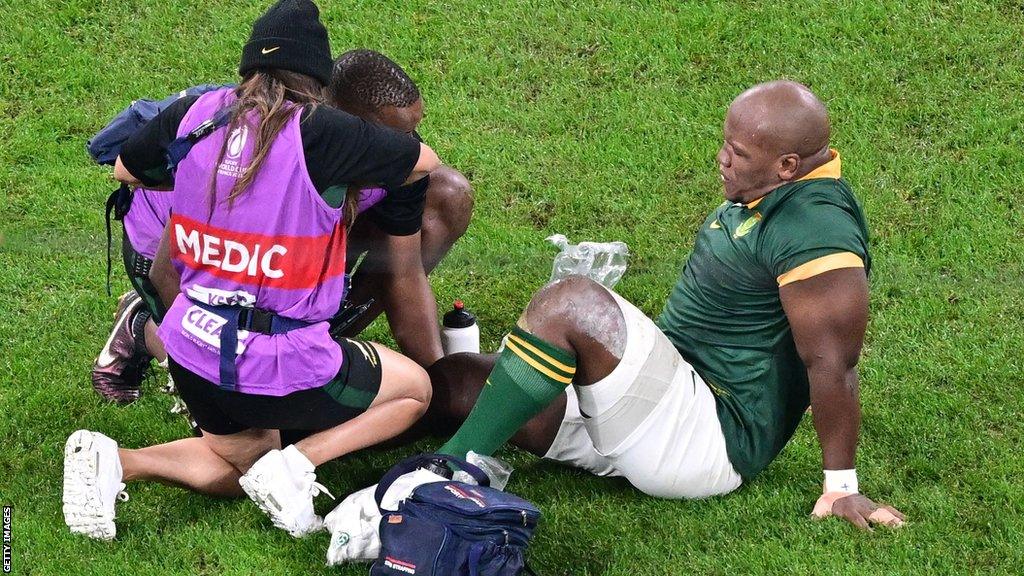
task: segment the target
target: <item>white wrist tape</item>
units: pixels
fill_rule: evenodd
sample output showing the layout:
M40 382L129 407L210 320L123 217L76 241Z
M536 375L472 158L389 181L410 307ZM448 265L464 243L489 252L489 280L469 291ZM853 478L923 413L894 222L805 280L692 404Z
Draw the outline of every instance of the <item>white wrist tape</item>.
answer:
M858 481L855 468L845 470L824 470L825 481L824 482L824 492L834 492L859 493Z

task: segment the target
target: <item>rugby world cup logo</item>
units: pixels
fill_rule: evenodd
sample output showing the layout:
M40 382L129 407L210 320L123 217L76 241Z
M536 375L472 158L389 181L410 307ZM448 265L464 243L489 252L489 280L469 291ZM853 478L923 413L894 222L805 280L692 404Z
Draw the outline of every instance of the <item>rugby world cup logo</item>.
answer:
M248 126L240 126L233 131L229 138L227 149L227 154L228 158L235 159L239 158L245 146L247 140L248 130Z

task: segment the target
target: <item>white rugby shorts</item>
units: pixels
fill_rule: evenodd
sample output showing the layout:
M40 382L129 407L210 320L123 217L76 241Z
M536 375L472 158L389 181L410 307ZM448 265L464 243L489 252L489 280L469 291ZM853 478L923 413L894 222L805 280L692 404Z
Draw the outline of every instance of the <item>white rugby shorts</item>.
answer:
M545 457L604 476L622 476L642 492L655 497L696 499L728 493L741 485L741 478L729 461L714 398L709 388L656 325L632 304L610 290L623 314L627 331L625 351L617 367L605 378L589 386L569 387L566 413L555 439Z

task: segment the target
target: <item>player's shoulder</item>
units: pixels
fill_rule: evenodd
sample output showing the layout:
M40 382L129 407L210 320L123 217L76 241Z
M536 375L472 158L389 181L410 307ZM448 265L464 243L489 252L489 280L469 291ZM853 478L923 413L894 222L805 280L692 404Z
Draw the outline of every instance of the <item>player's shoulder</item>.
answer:
M307 106L303 110L300 117L300 131L305 139L311 139L336 137L339 132L351 130L363 122L361 119L339 109L325 105Z
M774 201L763 208L763 220L759 248L771 252L780 246L788 250L797 246L812 248L840 243L844 246L865 246L868 233L866 218L848 183L840 178L822 178L796 182L777 192L783 192Z
M845 220L850 216L861 219L862 211L850 185L844 178L818 178L792 183L777 191L778 195L771 203L764 207L765 218L789 226L815 222L819 224L838 218Z

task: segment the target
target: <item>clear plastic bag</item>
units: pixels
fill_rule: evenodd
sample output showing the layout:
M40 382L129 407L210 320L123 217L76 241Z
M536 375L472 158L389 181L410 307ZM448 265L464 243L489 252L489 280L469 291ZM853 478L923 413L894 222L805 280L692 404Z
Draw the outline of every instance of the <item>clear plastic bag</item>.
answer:
M485 456L472 451L467 454L466 461L480 468L490 479L490 486L498 490L503 490L507 484L513 469L508 462L492 456ZM467 473L460 470L454 473L453 480L459 481L471 484L476 484L475 480Z
M580 275L585 276L611 289L619 282L626 270L629 253L627 245L622 241L600 243L594 242L583 242L571 245L565 235L556 234L545 239L561 249L555 258L550 280L552 281L572 275Z

